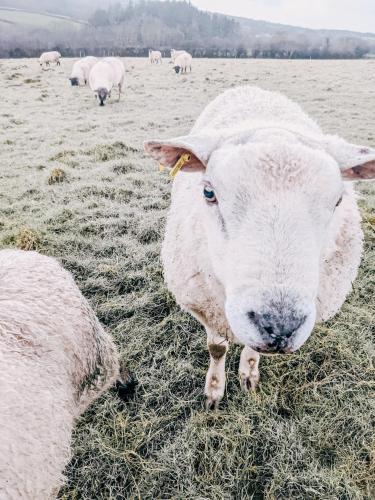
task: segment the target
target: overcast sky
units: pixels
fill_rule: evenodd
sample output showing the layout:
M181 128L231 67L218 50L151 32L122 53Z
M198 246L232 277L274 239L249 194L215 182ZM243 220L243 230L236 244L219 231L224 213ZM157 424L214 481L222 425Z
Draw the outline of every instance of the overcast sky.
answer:
M193 4L202 9L240 16L311 28L321 28L344 29L367 32L375 32L375 0L192 0Z

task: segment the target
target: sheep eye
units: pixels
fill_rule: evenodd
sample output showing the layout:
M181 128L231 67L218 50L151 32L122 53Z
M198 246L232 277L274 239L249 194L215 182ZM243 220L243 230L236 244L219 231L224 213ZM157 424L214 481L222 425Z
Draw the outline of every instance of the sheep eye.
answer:
M216 198L215 193L211 187L205 186L203 192L205 198L208 202L213 203L217 201Z
M342 195L336 204L335 207L338 207L341 203L343 198Z

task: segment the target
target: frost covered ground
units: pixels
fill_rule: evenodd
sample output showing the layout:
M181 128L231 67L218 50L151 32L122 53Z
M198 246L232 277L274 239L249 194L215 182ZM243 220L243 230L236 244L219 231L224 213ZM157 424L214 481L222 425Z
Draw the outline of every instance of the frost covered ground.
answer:
M234 348L228 358L228 391L218 412L211 413L204 411L203 387L208 358L205 348L205 336L198 324L179 310L163 284L159 253L169 200L170 182L142 152L142 141L151 137L167 137L187 132L206 103L223 90L236 85L251 84L283 92L300 103L328 132L341 134L349 140L375 146L375 61L333 61L195 60L192 75L175 75L170 65L152 66L144 59L126 59L127 82L124 100L100 108L88 88L69 87L67 78L73 61L64 59L61 67L42 72L35 60L0 60L0 247L36 248L45 254L57 256L70 271L119 346L122 357L139 381L135 398L124 407L112 393L105 394L81 419L73 440L74 456L66 472L68 481L60 496L66 499L119 499L123 498L162 499L290 499L369 499L375 497L374 433L375 411L374 382L375 250L375 186L362 185L361 207L366 237L364 261L352 294L339 315L329 323L318 327L302 351L292 357L273 357L261 361L261 384L256 397L241 394L237 378L238 348Z

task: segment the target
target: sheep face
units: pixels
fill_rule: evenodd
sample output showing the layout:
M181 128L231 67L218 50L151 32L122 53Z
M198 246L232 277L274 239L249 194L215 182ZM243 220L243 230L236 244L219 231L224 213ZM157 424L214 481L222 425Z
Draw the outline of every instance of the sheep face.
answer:
M79 79L77 78L71 78L69 79L70 81L72 86L78 86L79 84Z
M258 144L214 153L203 176L202 215L212 266L217 277L224 287L226 299L225 308L227 319L235 335L242 343L262 352L290 353L299 348L311 334L315 321L316 313L315 302L318 294L320 257L326 254L325 247L331 240L337 205L343 194L343 185L337 164L325 154L320 154L300 146Z
M174 71L175 69L176 74L180 74L179 73L181 69L181 67L179 66L174 66Z
M202 227L193 229L207 244L208 254L201 258L208 259L209 265L202 266L213 271L204 278L214 284L219 282L224 291L226 317L235 336L240 342L259 352L268 353L291 353L301 347L310 335L315 323L320 270L324 260L335 252L335 240L346 213L345 189L342 177L354 178L353 168L341 173L338 162L324 150L306 146L288 138L284 141L265 141L261 138L253 137L250 143L244 144L243 137L234 144L229 141L224 146L222 138L188 136L164 144L156 142L146 143L146 150L165 165L174 165L183 152L189 151L190 157L179 176L194 175L189 203L198 209ZM366 178L375 177L375 162L368 162ZM179 209L179 201L173 198L172 212ZM183 148L185 140L189 147Z
M99 104L100 106L104 106L106 101L109 96L110 98L110 94L108 90L104 88L101 88L97 90L96 94L99 100Z

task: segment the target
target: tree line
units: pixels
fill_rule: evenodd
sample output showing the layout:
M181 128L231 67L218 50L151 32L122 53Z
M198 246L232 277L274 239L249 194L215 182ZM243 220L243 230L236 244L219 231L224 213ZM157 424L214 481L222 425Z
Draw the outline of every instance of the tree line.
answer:
M59 50L63 56L78 56L88 54L100 56L108 54L122 56L147 56L149 48L161 50L167 56L171 47L188 50L194 57L223 57L302 58L361 58L375 47L374 41L352 36L323 36L319 32L309 31L304 32L278 31L261 35L254 32L238 20L222 15L205 12L196 8L189 1L129 0L124 3L117 3L106 8L97 8L89 19L89 25L81 28L59 28L21 29L15 25L8 25L0 30L0 57L37 57L42 50Z

